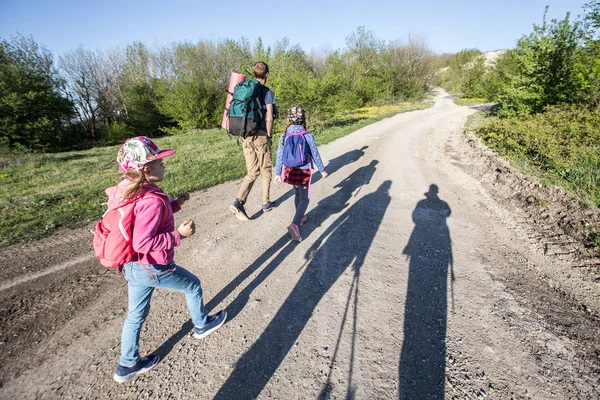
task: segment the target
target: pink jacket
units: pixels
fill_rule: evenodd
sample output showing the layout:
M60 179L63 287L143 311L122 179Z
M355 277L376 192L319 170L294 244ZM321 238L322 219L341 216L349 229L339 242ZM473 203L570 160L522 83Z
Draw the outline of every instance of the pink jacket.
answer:
M180 245L181 241L180 234L175 230L173 213L179 211L181 208L176 200L170 201L167 195L155 183L147 183L138 195L134 209L133 247L136 252L132 260L144 264L168 265L174 260L174 248ZM121 196L129 183L125 180L116 186L106 189L109 198L108 209L119 207ZM145 195L150 192L153 195Z

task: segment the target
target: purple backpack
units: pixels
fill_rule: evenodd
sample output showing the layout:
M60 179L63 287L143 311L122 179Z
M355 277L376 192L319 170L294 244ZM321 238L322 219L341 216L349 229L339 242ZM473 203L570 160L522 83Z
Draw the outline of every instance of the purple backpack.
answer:
M304 131L291 133L286 131L283 144L283 151L282 162L285 167L292 168L299 168L308 165L311 160L310 148L304 136L307 132L305 129Z

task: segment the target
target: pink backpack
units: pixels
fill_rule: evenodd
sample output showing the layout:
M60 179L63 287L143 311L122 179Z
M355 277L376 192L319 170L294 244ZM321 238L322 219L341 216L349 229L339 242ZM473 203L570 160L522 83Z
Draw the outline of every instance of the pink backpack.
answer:
M117 208L108 211L103 215L102 219L98 222L94 231L93 246L95 255L103 266L109 268L118 268L118 272L121 273L122 266L132 260L133 256L135 252L133 248L132 239L134 223L134 209L136 202L140 197L125 203ZM151 195L149 192L146 196Z

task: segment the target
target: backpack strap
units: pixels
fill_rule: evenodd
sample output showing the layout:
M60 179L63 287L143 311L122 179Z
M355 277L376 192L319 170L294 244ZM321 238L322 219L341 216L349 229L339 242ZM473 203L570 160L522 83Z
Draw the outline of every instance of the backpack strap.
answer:
M305 130L299 132L289 133L286 129L286 133L285 131L286 136L305 135L303 134L305 134L308 132Z
M262 112L266 110L266 104L264 104L264 100L266 87L263 85L259 83L259 87L258 92L256 99L257 103L258 102L261 118L264 118L264 113Z
M287 137L292 136L303 135L308 132L305 130L295 133L288 133L287 128L282 138L281 145L285 145L285 140L286 142Z

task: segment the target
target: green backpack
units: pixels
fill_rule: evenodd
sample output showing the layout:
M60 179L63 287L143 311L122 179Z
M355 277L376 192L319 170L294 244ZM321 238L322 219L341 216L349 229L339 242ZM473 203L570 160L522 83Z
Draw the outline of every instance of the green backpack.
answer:
M233 98L228 108L229 125L228 134L244 138L256 134L260 123L264 117L264 111L262 103L262 85L257 79L246 79L235 86L232 94Z

